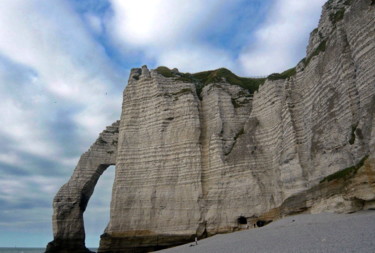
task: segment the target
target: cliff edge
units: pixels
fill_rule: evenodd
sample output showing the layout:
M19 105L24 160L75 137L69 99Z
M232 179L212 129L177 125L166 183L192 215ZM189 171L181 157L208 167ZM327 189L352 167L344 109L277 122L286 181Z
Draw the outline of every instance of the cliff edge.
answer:
M324 6L319 25L311 34L306 56L295 68L261 79L241 78L224 69L193 74L183 73L163 67L153 70L144 67L132 70L124 92L121 119L105 130L89 151L83 154L69 182L62 187L55 197L53 218L54 240L47 246L47 252L87 252L84 241L83 213L99 177L109 165L117 165L112 195L110 221L101 238L99 252L145 252L181 244L201 237L259 226L277 218L296 213L316 213L324 211L349 212L375 208L375 2L371 0L330 0Z

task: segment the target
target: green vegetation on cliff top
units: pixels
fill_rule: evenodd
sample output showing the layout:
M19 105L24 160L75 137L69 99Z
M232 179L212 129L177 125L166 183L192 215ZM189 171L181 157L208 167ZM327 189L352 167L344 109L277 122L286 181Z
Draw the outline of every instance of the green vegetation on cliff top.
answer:
M204 86L213 83L226 82L233 85L237 85L245 89L249 90L252 95L267 79L272 81L286 79L291 77L296 74L296 67L287 70L281 73L275 73L271 74L265 78L254 78L240 77L236 75L229 70L225 68L215 69L217 70L206 71L190 74L192 73L181 73L177 71L172 70L165 66L161 66L155 69L157 72L165 77L170 78L176 78L176 80L195 84L198 96L200 94ZM302 61L306 67L314 56L318 55L326 50L326 45L327 41L324 39L312 53L309 57L302 59Z
M271 74L265 78L253 78L239 77L226 68L222 68L214 70L195 73L182 73L170 69L164 66L161 66L156 69L157 72L165 77L174 78L179 81L194 83L196 87L198 96L205 85L213 83L226 82L233 85L237 85L248 90L252 95L267 79L272 81L290 78L296 74L296 67L287 70L281 73L275 73ZM345 14L345 8L343 7L334 11L333 4L334 0L330 0L326 3L327 9L331 11L329 18L334 25L341 20L342 20ZM318 55L326 50L327 39L323 39L320 43L308 57L302 59L301 62L303 62L305 67L308 65L313 57ZM351 4L352 0L339 0L346 6ZM313 34L319 31L316 27L312 33ZM375 4L375 0L371 0L371 5Z
M237 85L245 89L249 90L252 94L258 90L259 86L265 82L266 78L250 78L240 77L236 75L229 70L224 68L221 68L216 70L200 72L192 74L190 73L181 73L173 71L166 67L162 66L156 69L157 72L165 77L175 77L179 81L194 83L197 89L197 94L201 94L200 93L204 86L213 83L226 82L233 85Z
M176 75L168 68L164 66L159 66L156 70L157 72L165 77L175 77Z
M291 68L281 73L274 73L268 76L267 79L272 80L286 79L296 74L296 68L294 67L295 68Z

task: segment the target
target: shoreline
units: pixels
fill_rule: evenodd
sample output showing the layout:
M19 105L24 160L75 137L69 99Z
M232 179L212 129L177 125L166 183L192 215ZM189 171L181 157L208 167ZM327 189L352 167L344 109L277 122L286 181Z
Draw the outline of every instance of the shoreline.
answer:
M231 252L241 253L258 252L274 252L281 253L304 252L367 252L371 253L375 252L375 210L369 210L348 214L323 213L317 214L302 214L293 216L289 216L273 222L266 226L259 228L240 231L227 234L216 235L199 241L197 246L189 246L194 243L187 244L176 247L163 250L156 252L167 253L206 252L226 253Z

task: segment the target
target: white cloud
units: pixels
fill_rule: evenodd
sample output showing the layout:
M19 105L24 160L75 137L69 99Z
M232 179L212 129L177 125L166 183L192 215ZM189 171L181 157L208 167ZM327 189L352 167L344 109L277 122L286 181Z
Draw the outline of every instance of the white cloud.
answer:
M196 45L198 46L193 46L166 51L163 51L159 56L157 60L157 65L161 65L165 66L176 67L185 72L197 72L224 67L231 69L235 68L235 65L229 53L223 50L212 48L206 45Z
M240 57L239 61L242 66L245 73L259 75L266 75L275 72L279 72L294 66L303 56L302 49L306 48L309 35L313 28L317 26L317 21L321 11L321 7L326 0L314 0L310 1L290 0L276 0L267 18L267 22L256 31L255 36L255 41L249 45Z
M64 110L67 106L75 107L75 111L71 113L71 118L75 120L76 126L84 135L85 144L88 148L88 141L93 141L101 130L119 116L121 105L121 94L113 94L116 86L122 84L121 80L110 61L104 53L103 48L93 39L80 18L64 1L32 0L3 0L0 12L0 55L4 56L2 60L11 63L3 64L0 70L1 92L0 106L3 112L0 116L1 125L0 130L17 143L14 148L47 157L59 157L59 144L49 137L50 132L46 132L46 124L53 119L62 116L56 114L58 110ZM10 86L25 88L27 92L20 97L15 97L15 91L8 91ZM18 80L17 74L10 76L5 74L16 67L21 71L18 75L25 75L25 80ZM34 75L26 75L29 71ZM21 90L16 93L24 94ZM92 23L98 22L91 19ZM124 81L127 77L121 77Z
M0 153L0 162L14 166L19 166L23 165L22 162L22 161L17 153L12 151L7 151L9 152Z
M10 66L4 63L5 59L0 59L0 105L2 112L0 115L0 133L14 142L13 149L13 155L10 156L7 163L11 163L16 154L15 150L24 151L31 154L49 156L53 154L54 146L47 140L43 140L43 130L39 124L42 119L38 117L38 111L42 118L44 109L38 110L34 110L40 106L48 106L44 101L45 97L41 98L39 94L40 88L29 75L25 74L25 68L20 67ZM1 154L4 159L9 152ZM9 74L12 70L8 68L13 68L14 74ZM17 159L19 165L21 159ZM23 75L25 77L19 77Z
M36 175L31 176L24 176L20 177L15 180L9 177L0 178L0 183L2 186L0 191L2 198L8 198L16 202L18 197L19 198L40 199L41 194L47 194L51 195L56 193L61 184L64 183L62 179L48 176ZM29 190L32 189L32 191Z
M230 1L212 0L208 1L196 0L183 0L179 1L167 0L135 0L131 1L110 0L115 14L107 25L117 45L122 48L125 54L133 50L138 50L144 53L146 59L153 59L156 65L166 65L170 67L177 67L183 71L200 71L222 67L227 67L238 73L246 75L265 75L294 66L303 56L309 34L316 25L324 0L301 1L297 0L275 0L269 5L271 9L267 13L266 20L252 36L238 36L239 39L247 38L253 41L245 40L236 42L243 51L237 57L233 52L233 48L218 47L204 40L205 35L227 25L236 13L232 13L228 10L234 6L249 4L242 0ZM238 21L245 23L252 23L246 19L237 16ZM247 26L243 24L238 25L242 28ZM252 34L254 31L245 31Z
M146 59L152 59L158 65L166 65L169 67L176 67L183 71L199 71L223 67L234 67L234 60L229 50L224 50L205 42L202 38L206 33L210 34L224 24L226 19L231 20L234 14L227 10L236 5L244 0L227 1L221 0L183 0L179 1L169 0L135 0L131 1L111 0L114 15L107 24L114 40L123 51L126 54L133 50L138 50L142 52Z
M101 18L93 14L88 13L84 15L84 19L85 18L87 23L90 27L92 31L93 31L97 34L101 34L103 31L103 22Z
M147 47L154 46L161 47L169 46L182 41L189 37L194 37L199 29L204 23L209 11L215 6L224 1L206 0L208 1L194 0L184 0L180 1L168 0L133 0L127 1L115 0L111 0L112 5L115 14L112 23L115 34L118 38L126 42L130 45L138 47Z
M69 6L67 1L55 0L3 0L0 12L0 107L2 111L0 115L0 139L2 143L0 150L0 202L2 209L0 213L0 220L14 227L17 221L17 231L27 231L32 224L33 229L38 223L41 227L50 229L51 205L54 194L67 180L78 160L80 153L88 148L105 126L118 119L120 115L122 95L119 91L124 88L126 76L119 76L120 72L106 56L102 47L92 36L92 32L101 33L100 20L92 16L81 17ZM97 206L93 206L91 211L95 214ZM112 191L110 185L106 193ZM87 229L88 236L93 232ZM43 225L40 217L43 217Z

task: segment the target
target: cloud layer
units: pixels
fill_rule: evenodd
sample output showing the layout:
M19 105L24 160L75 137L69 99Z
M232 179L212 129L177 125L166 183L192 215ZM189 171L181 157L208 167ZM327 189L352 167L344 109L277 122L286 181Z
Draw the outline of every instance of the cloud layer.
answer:
M255 40L248 45L240 56L239 61L245 73L261 75L267 75L274 72L280 72L296 65L297 61L304 57L304 51L307 45L308 37L310 31L317 26L317 21L320 14L321 7L326 0L305 1L293 0L277 0L273 6L265 22L255 33Z
M0 185L0 215L1 231L16 224L19 229L23 223L26 228L30 224L42 222L40 218L25 214L38 210L46 216L42 219L50 221L42 224L50 229L51 201L58 188L66 181L79 158L80 153L84 151L104 127L120 117L121 93L124 78L104 52L103 46L94 39L84 25L80 16L64 1L4 0L0 12L0 107L2 111L0 115L0 137L2 144L0 148L0 168L1 172Z
M172 0L143 1L129 1L111 0L114 14L108 23L112 37L116 43L122 47L125 55L129 51L138 50L143 52L145 59L153 59L156 65L165 65L192 72L223 67L232 68L235 72L245 75L267 75L274 72L282 71L294 65L303 58L309 33L316 26L324 0L316 0L307 2L295 0L254 1L249 7L246 1L237 0L233 1L210 0L204 2L200 0L184 0L176 2ZM214 39L231 43L215 43ZM222 36L217 36L218 31ZM252 13L251 17L246 13ZM258 14L254 12L257 8Z
M131 1L111 0L114 14L108 23L114 40L117 44L122 46L124 54L131 50L140 50L144 55L145 59L153 59L156 65L166 65L179 68L183 71L193 72L223 67L235 68L236 58L233 54L232 50L224 45L216 45L213 40L224 41L230 41L236 39L239 32L236 26L239 19L252 26L257 19L261 21L262 17L255 17L255 20L242 20L239 14L245 15L245 11L252 8L258 3L260 9L268 5L270 1L254 1L249 7L244 0L227 1L221 0L183 0L179 1L167 0L159 0L153 1L143 0ZM240 27L246 27L242 23ZM239 5L243 7L241 11Z

